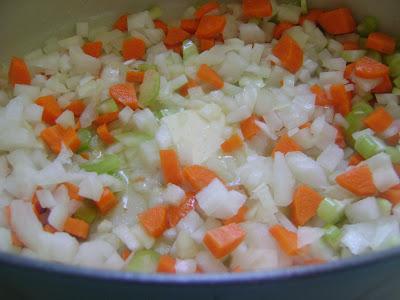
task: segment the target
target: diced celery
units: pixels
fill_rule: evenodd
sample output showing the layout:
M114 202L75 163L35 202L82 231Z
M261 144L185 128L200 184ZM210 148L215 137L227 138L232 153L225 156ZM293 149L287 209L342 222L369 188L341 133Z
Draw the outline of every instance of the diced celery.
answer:
M352 110L346 117L346 119L349 125L347 129L346 130L346 140L349 145L354 145L355 142L352 136L353 133L360 130L364 128L364 126L363 119L371 113L373 112L373 109L368 103L364 102L359 102L353 106Z
M325 198L320 204L318 208L317 213L318 217L328 224L335 224L340 221L343 217L344 216L344 212L345 204L337 200L330 198Z
M158 96L159 95L160 85L160 76L158 72L154 70L147 70L145 73L143 82L140 87L140 89L139 102L144 106L151 106Z
M150 16L153 20L158 19L162 16L162 10L159 6L155 6L153 7L149 10L149 12Z
M109 99L103 102L98 106L97 111L99 114L103 114L115 112L119 110L119 108L118 106L113 99Z
M387 65L388 64L390 71L391 78L392 77L396 77L400 76L400 53L395 53L395 54L388 56L385 57L385 61Z
M384 149L379 141L375 137L368 135L364 135L360 137L355 141L355 149L363 158L367 159L383 151Z
M302 14L307 14L308 12L308 7L307 0L301 0L301 5L300 3L301 9Z
M92 224L96 218L97 216L97 209L92 200L85 200L81 206L81 208L80 206L76 212L75 211L74 217L84 221L90 224Z
M156 251L150 250L138 250L133 256L129 262L126 267L126 270L131 272L152 273L156 271L158 264L160 256Z
M261 25L260 24L262 20L258 18L252 18L250 19L249 19L248 23L252 23L257 25Z
M369 34L377 31L379 26L377 18L372 16L368 16L364 18L358 26L357 29L358 33L363 37L368 37Z
M378 52L373 50L369 50L366 55L367 56L379 62L382 62L382 55Z
M394 89L393 87L392 94L393 94L397 96L400 96L400 88L395 87Z
M182 45L183 53L183 58L185 62L189 60L191 58L198 55L199 53L196 44L194 44L192 40L185 40Z
M385 199L380 198L376 200L382 215L385 216L391 216L392 206L391 202Z
M400 163L400 146L394 147L388 146L385 148L385 152L390 156L392 163Z
M142 143L151 139L153 138L149 135L142 133L134 133L128 132L130 133L124 133L115 135L116 140L127 147L133 147L133 148L138 146Z
M80 147L78 150L78 152L84 152L90 150L90 146L91 140L93 136L92 132L88 129L86 128L82 128L77 131L77 132L80 142Z
M157 66L153 64L152 64L145 63L141 64L136 68L140 71L156 70L157 70Z
M122 162L120 157L118 155L112 154L107 154L109 155L104 155L103 157L92 162L81 164L81 168L89 172L95 172L99 174L112 174L120 170Z
M400 76L397 77L397 78L393 80L394 85L398 88L400 88Z
M347 62L354 62L363 57L367 54L366 50L345 50L341 53L341 57Z
M338 249L339 248L342 235L342 230L337 227L338 226L332 225L328 225L324 227L324 232L323 240L334 249Z

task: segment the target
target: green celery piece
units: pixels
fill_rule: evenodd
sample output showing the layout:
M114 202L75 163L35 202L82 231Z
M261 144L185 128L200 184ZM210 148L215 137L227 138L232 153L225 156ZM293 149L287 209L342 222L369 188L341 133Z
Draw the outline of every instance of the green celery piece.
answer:
M383 216L390 216L391 214L392 209L392 205L390 201L386 200L387 199L378 198L377 201L377 203Z
M84 152L90 150L90 146L91 140L93 136L92 132L88 129L86 128L82 128L77 131L77 132L80 142L80 148L78 149L78 153L80 152Z
M142 133L132 133L128 132L130 133L123 133L115 135L116 140L127 147L136 147L138 146L142 143L151 139L152 139L152 136Z
M389 66L390 72L391 77L399 77L400 75L400 53L394 53L396 54L390 55L385 57L385 61L388 66Z
M105 155L101 158L94 161L82 164L81 163L81 168L89 172L95 172L99 174L112 174L120 170L122 162L120 157L118 155L112 154L109 154Z
M363 121L363 119L373 112L373 108L367 103L362 101L354 105L351 112L346 116L346 119L349 125L349 126L346 130L346 142L350 145L354 145L355 142L352 136L353 133L361 130L365 127Z
M377 31L379 26L379 24L377 18L372 16L368 16L364 18L358 26L357 29L358 33L363 37L368 37L369 34Z
M97 111L99 114L103 114L115 112L119 110L119 108L115 101L113 99L109 99L105 101L98 106Z
M132 272L148 273L152 273L156 271L160 256L160 254L155 251L151 250L138 250L133 256L126 267L126 270Z
M382 62L383 58L382 60L382 55L378 52L373 50L369 50L366 54L366 56L367 56L379 62Z
M143 72L150 70L157 70L157 66L153 64L152 64L145 63L141 64L136 68L140 71L145 71Z
M400 96L400 88L395 87L394 89L393 87L392 93L395 95Z
M365 115L367 115L373 112L374 110L372 106L365 102L357 102L352 108L352 110L353 112Z
M162 14L162 9L158 6L153 6L149 11L149 13L152 19L154 20L158 19L162 16L163 12Z
M300 3L301 9L302 14L307 14L308 12L308 5L307 0L301 0L301 5Z
M140 87L140 91L139 100L140 104L146 107L153 105L158 96L160 88L160 75L157 71L153 70L147 70L145 73L143 82Z
M95 220L97 216L97 209L93 202L94 201L86 200L85 200L80 208L75 212L74 217L84 221L90 224L92 224Z
M341 57L347 62L354 62L361 58L365 56L367 52L364 50L344 50L343 52L342 50Z
M344 213L345 205L339 201L334 199L329 198L325 198L320 204L318 208L317 213L318 217L323 220L326 224L335 224L337 223L344 217Z
M399 76L393 80L394 85L398 88L400 88L400 76Z
M395 147L389 146L388 145L385 149L385 153L386 153L390 156L392 163L400 163L400 146Z
M367 159L379 153L383 150L380 144L375 137L368 135L363 135L356 140L354 148L363 158Z
M338 249L339 248L342 235L342 231L337 226L333 225L328 225L324 227L325 234L324 232L323 240L334 249Z
M185 40L182 45L183 53L183 57L184 61L187 61L191 58L198 55L199 53L196 44L194 44L192 40Z

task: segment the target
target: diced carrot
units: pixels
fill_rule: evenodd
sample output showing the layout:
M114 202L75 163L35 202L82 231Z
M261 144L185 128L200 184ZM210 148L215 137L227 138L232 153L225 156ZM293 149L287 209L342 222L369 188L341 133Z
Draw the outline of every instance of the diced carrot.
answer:
M11 61L8 73L8 77L9 83L13 86L16 84L27 84L27 85L31 84L31 76L28 68L24 60L20 58L14 57L11 60Z
M81 143L79 138L74 128L70 128L62 130L62 140L65 146L69 148L72 152L74 152L78 151L79 148Z
M236 249L244 239L246 234L244 230L237 224L233 223L224 226L212 229L206 232L203 241L205 245L215 258L221 258L226 256Z
M115 29L117 29L123 32L129 31L128 30L128 21L127 23L128 16L126 13L125 15L121 15L114 24L113 27Z
M69 217L66 221L64 225L64 231L78 238L83 239L87 239L87 238L89 234L90 225L86 222L82 220L75 218Z
M215 46L215 40L213 39L199 39L200 49L201 52L207 51L208 50Z
M324 11L320 9L311 9L308 13L308 14L301 16L299 22L300 25L303 25L304 21L307 20L312 22L317 23L320 16Z
M376 110L364 119L364 124L375 132L380 133L384 132L386 129L390 127L393 122L394 121L392 116L382 107L378 107Z
M199 20L193 19L182 19L180 23L180 27L185 31L191 34L194 34L196 31L199 24Z
M278 40L280 39L285 31L293 27L295 25L289 22L281 22L277 24L274 29L273 37Z
M104 125L100 125L97 129L97 133L100 138L105 144L109 145L113 144L115 140L113 136L110 132L108 128L107 124L102 124Z
M244 206L242 206L238 211L236 215L227 219L223 220L223 224L226 225L233 223L241 223L245 221L247 210L248 212L248 207Z
M126 81L133 83L141 84L143 82L144 78L145 71L128 71L126 74Z
M291 218L296 226L303 226L316 215L319 206L323 198L320 194L311 188L305 185L299 185L296 190L293 197L293 202L291 208Z
M179 89L179 94L185 97L188 95L189 88L190 89L198 86L197 82L195 80L191 79L189 79L188 82Z
M56 126L49 127L43 130L40 134L41 139L43 140L53 153L57 154L60 153L62 144L62 137L58 125L54 125Z
M322 106L327 106L331 105L331 102L325 92L321 87L317 85L314 85L310 87L310 91L316 96L315 103L315 105Z
M183 175L184 177L189 183L195 192L197 192L201 190L210 184L214 179L218 178L217 174L214 172L202 166L198 165L193 165L185 167L184 167L183 171Z
M393 167L397 175L400 177L400 164L396 163L398 164L393 164Z
M331 11L324 12L319 16L318 21L321 26L327 33L335 35L345 34L354 32L356 28L356 23L349 8L339 8Z
M160 29L163 31L166 36L168 33L168 25L164 22L160 20L154 20L153 23L154 21L155 28Z
M49 224L45 224L43 228L43 230L49 233L56 233L57 231L57 229L56 229L52 226Z
M385 143L390 146L395 146L399 143L400 139L400 136L399 132L385 139Z
M170 206L168 209L168 223L171 228L176 226L182 218L183 218L191 211L195 208L196 200L193 193L187 193L183 200L181 201L179 205L175 206Z
M195 13L195 17L198 19L200 19L208 13L219 8L219 3L215 1L211 1L204 4L197 9Z
M325 264L326 262L326 261L322 259L315 258L313 259L308 259L303 261L302 264L303 265L305 266L310 265L316 265Z
M176 27L173 27L169 28L168 32L164 40L165 45L170 46L174 46L180 44L187 39L190 38L190 34L182 29L183 28Z
M343 43L342 41L343 49L346 50L356 50L360 49L359 43L355 41L344 41Z
M139 106L138 102L135 88L132 84L128 83L124 83L120 84L116 84L110 87L109 92L110 96L116 101L121 104L125 106L129 106L131 109L136 110Z
M302 151L302 148L291 138L286 134L285 134L280 137L272 151L272 155L273 155L278 152L280 152L284 154L284 155L290 152L293 152Z
M339 113L345 116L351 111L351 99L345 88L346 87L342 84L335 84L331 86L330 90L332 98L332 104L335 110L335 112Z
M171 256L167 255L162 255L159 260L157 268L157 272L160 273L176 273L175 267L176 263L176 259Z
M370 167L366 166L361 166L355 167L351 169L344 173L343 173L336 177L336 181L339 185L348 190L354 194L358 196L372 196L377 193L377 189L375 185L373 180L372 173L369 168Z
M268 17L272 15L272 6L270 2L270 0L243 0L242 4L243 16L246 18L261 18Z
M257 124L254 122L257 121L257 117L254 115L253 115L248 118L240 122L240 128L244 138L247 140L249 140L251 139L261 131L261 130Z
M164 205L160 205L151 208L138 215L139 221L146 231L152 236L157 238L157 237L161 236L168 227L168 207Z
M108 213L110 211L118 204L118 200L114 193L108 188L104 188L103 193L99 201L95 202L96 205L102 215L104 215Z
M310 128L312 124L311 122L307 122L305 123L299 127L299 129L303 129Z
M3 207L3 209L7 225L8 225L10 228L12 224L11 215L11 206L9 205L7 205Z
M269 232L274 238L277 242L279 246L286 254L290 256L294 256L298 254L299 250L297 246L297 234L293 232L290 231L281 225L276 225L274 226L269 228Z
M57 118L62 114L62 110L59 105L56 98L54 96L48 95L50 96L45 96L37 98L35 101L36 104L43 107L43 109L42 120L50 125L54 125L56 121Z
M238 134L233 134L229 139L225 140L225 142L221 144L221 148L224 153L231 153L239 149L243 146L243 142L241 138Z
M369 34L366 44L366 48L374 50L379 52L385 54L389 55L394 53L396 48L396 40L392 37L384 33L376 32Z
M79 153L80 156L85 159L88 160L90 159L90 153L88 152L83 152Z
M217 38L223 31L225 27L226 23L226 17L224 16L213 16L209 15L211 16L206 16L202 17L199 24L195 34L197 38L202 39L210 39Z
M181 56L183 55L183 52L182 43L172 46L170 46L166 45L166 48L173 51Z
M89 55L93 57L98 58L100 57L102 53L103 43L100 41L97 41L93 42L88 42L84 44L82 48L85 54Z
M106 113L99 116L95 119L94 124L97 126L99 126L103 124L108 124L115 121L119 119L119 113L118 111L116 112Z
M85 103L81 100L78 99L73 101L66 107L66 111L67 110L71 111L74 115L76 118L80 117L83 112L84 111L86 107Z
M400 184L397 185L382 193L378 196L380 197L390 201L393 205L394 206L400 203Z
M282 66L286 69L292 73L296 73L300 69L303 64L303 51L294 39L288 35L284 35L275 46L273 49L273 54L280 59Z
M121 258L125 261L127 260L132 253L132 251L131 251L127 248L125 248L121 253Z
M178 156L175 150L169 149L171 150L160 150L159 154L160 156L160 163L165 183L172 183L178 185L182 184L182 176L180 164Z
M36 194L36 191L33 195L32 199L31 203L32 201L32 207L35 214L39 219L40 214L42 213L43 209L41 206Z
M199 69L197 73L198 78L207 83L211 85L215 88L218 89L222 89L224 86L224 82L222 78L211 68L207 65L206 64L202 64Z
M354 63L352 63L347 65L344 73L344 78L350 81L351 81L351 77L355 71L356 64Z
M383 78L381 83L373 89L372 88L372 93L379 94L387 93L391 93L393 89L393 85L390 77L387 73Z
M389 67L369 57L363 57L356 61L355 66L355 74L359 77L369 79L377 79L382 77L388 75L389 71Z
M343 149L346 148L347 144L346 146L345 130L344 128L338 125L333 126L337 129L337 136L336 134L335 144L339 146L339 147Z
M125 40L124 40L122 48L122 54L125 60L129 60L133 59L138 60L143 59L145 56L146 50L146 46L143 40L142 40L138 38L130 38Z
M67 182L65 183L64 184L66 188L67 188L69 197L74 200L79 201L83 201L84 199L83 197L79 195L79 187L73 183Z

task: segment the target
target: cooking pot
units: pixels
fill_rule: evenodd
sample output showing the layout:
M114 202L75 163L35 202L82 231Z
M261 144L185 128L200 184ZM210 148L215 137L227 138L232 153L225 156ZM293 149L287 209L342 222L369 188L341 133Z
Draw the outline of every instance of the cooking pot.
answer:
M374 254L337 261L323 265L255 273L194 275L188 276L175 276L155 274L137 274L72 267L6 254L0 252L0 299L175 299L199 299L203 300L216 299L322 299L326 300L331 299L400 299L400 285L398 280L400 273L400 247ZM98 22L111 22L118 14L145 10L155 3L162 7L167 19L179 17L188 5L197 0L150 0L144 1L112 0L71 0L67 1L47 0L1 0L0 5L0 61L6 61L13 55L23 55L38 47L47 39L53 36L61 37L72 34L75 22L89 20L91 24ZM358 19L366 15L373 15L379 18L382 30L395 35L400 27L400 19L398 15L400 8L400 0L314 0L309 2L310 6L323 8L345 6L351 7Z

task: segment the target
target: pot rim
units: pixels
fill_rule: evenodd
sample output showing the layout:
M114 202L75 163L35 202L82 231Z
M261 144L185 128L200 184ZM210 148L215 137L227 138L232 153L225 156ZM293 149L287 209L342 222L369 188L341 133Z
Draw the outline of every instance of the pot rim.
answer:
M72 278L80 278L117 283L134 283L146 285L192 285L190 286L225 285L269 283L291 279L300 279L309 278L347 271L356 268L365 268L370 266L389 262L393 258L400 257L400 246L392 249L382 251L365 255L338 260L324 264L299 267L293 267L269 271L257 272L229 273L205 274L181 275L155 274L136 273L106 270L68 265L30 258L7 253L0 253L0 266L5 266L26 271L46 273L50 275L55 275Z

